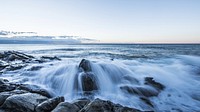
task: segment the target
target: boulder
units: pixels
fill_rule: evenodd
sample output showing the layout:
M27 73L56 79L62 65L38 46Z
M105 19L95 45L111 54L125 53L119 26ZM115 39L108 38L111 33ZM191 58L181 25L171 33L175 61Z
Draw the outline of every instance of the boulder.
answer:
M13 90L16 88L16 85L10 84L4 83L6 84L1 84L0 87L0 92L12 91Z
M0 78L0 85L5 84L9 82L7 79Z
M5 54L1 56L5 59L3 60L10 61L19 60L24 61L35 57L28 55L27 55L23 53L15 51L7 51L3 53Z
M26 70L28 71L35 71L39 70L44 66L33 66L30 68Z
M28 91L32 93L36 93L47 97L50 98L52 98L52 95L46 90L36 85L22 84L20 85L19 85L18 89L24 90Z
M5 67L6 71L12 71L16 70L21 69L26 66L28 65L25 64L12 64L14 65L7 66Z
M95 100L91 102L82 109L81 108L81 112L140 112L139 110L132 108L124 107L118 104L115 104L109 101L105 101L97 98L96 100L95 98Z
M7 98L6 100L1 107L3 109L7 109L19 111L24 112L33 112L35 111L35 107L42 102L48 99L47 98L47 97L37 94L33 93L26 93L24 94L14 95Z
M58 105L52 112L78 112L80 109L77 105L66 102L63 102L59 104Z
M6 99L10 96L18 94L22 94L27 93L27 91L19 90L15 90L13 91L5 92L1 92L0 95L0 106L4 103Z
M160 83L155 81L153 78L154 77L145 77L145 83L143 84L149 85L157 89L158 90L162 90L166 87Z
M128 75L126 75L122 77L124 78L122 79L126 79L124 80L131 82L129 83L139 84L139 81L135 78Z
M0 71L4 69L8 66L10 65L8 65L0 64Z
M140 97L141 100L148 105L152 107L154 107L151 101L146 97Z
M93 73L88 72L86 73L81 73L81 79L83 92L87 93L85 94L92 92L99 89L97 87L97 81L96 83L95 77Z
M82 59L79 65L79 69L80 68L85 72L91 72L92 71L90 63L90 61L85 59Z
M83 99L78 99L74 101L73 100L73 104L74 104L78 107L80 108L78 109L81 109L86 105L90 103L90 100L86 98L81 98Z
M36 108L36 112L49 112L53 110L59 103L64 102L64 97L54 97L56 98L52 98L45 101L39 104Z
M56 60L61 60L61 59L55 56L51 57L53 56L42 56L41 59Z
M149 97L156 96L160 93L158 91L152 88L146 88L137 86L139 87L122 86L121 85L120 89L130 94L142 96Z

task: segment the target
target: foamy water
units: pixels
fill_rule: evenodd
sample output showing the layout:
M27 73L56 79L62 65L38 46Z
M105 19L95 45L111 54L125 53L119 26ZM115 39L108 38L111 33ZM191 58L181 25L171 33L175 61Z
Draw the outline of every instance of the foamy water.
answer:
M99 89L93 96L131 107L134 107L142 110L169 111L176 111L180 110L185 111L200 111L200 56L199 51L200 45L74 45L68 46L38 45L26 45L25 49L21 45L16 45L15 49L6 47L6 45L0 45L1 50L18 50L37 57L44 55L53 56L57 56L63 60L61 61L53 61L42 64L37 64L33 63L18 71L5 73L0 77L7 77L11 80L18 82L37 84L38 85L46 88L56 96L64 96L68 102L78 98L84 97L81 93L83 89L75 89L74 83L77 82L81 84L79 77L76 77L80 72L78 68L80 61L84 58L90 60L92 71L95 76L95 79ZM153 77L158 82L165 86L164 90L161 90L158 96L154 96L149 98L154 107L152 107L142 101L138 95L128 94L119 88L123 86L138 87L142 87L150 89L154 89L149 86L144 84L145 77ZM27 70L33 66L43 66L42 69L35 71L29 71ZM134 79L131 81L128 79Z

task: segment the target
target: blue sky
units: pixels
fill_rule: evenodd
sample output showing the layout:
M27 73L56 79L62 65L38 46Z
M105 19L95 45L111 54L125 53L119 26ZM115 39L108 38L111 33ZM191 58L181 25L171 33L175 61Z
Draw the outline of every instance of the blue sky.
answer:
M102 42L112 42L145 43L175 43L179 42L190 43L200 43L200 0L0 0L0 30L23 31L30 31L37 32L42 35L71 35L100 40Z

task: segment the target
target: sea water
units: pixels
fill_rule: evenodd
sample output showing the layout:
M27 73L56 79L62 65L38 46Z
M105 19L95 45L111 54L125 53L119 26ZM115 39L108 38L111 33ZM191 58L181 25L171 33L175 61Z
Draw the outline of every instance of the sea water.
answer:
M84 59L90 60L92 71L95 76L99 88L98 93L94 94L94 97L112 101L112 102L121 104L122 105L137 108L143 110L151 109L157 111L176 111L180 110L187 111L200 111L200 44L91 44L69 45L51 45L45 44L41 45L37 44L0 44L0 51L4 51L13 50L37 57L44 56L56 56L62 59L61 61L52 61L45 63L37 64L39 63L31 63L26 67L19 70L2 74L0 77L5 77L16 82L33 84L41 86L49 90L56 96L65 96L66 101L72 101L78 98L85 97L81 94L81 89L74 91L74 81L80 81L76 76L78 72L78 66L81 60ZM154 106L152 107L144 103L137 95L129 94L120 89L121 86L139 87L148 87L144 83L144 77L153 77L155 81L161 83L166 87L161 91L158 96L150 97L149 99ZM34 71L29 71L27 70L34 66L42 66L42 69ZM131 81L124 77L137 80L139 82Z

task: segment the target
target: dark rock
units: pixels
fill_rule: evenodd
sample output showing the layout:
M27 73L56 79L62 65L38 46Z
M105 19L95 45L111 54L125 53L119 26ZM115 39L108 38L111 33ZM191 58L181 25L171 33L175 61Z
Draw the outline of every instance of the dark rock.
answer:
M124 107L118 104L115 104L109 101L105 101L100 99L95 99L95 100L91 102L82 109L81 108L81 112L140 112L139 110L132 108Z
M12 91L13 90L17 87L16 86L12 84L1 84L0 87L0 92Z
M34 71L39 70L43 67L41 66L32 66L32 67L27 70L30 71Z
M4 53L2 52L0 52L0 59L4 58Z
M23 112L21 111L10 109L0 109L0 112Z
M200 101L200 93L196 92L198 93L192 93L191 96L194 100Z
M43 102L36 107L36 112L49 112L53 110L59 103L64 102L64 97L54 97L56 98L49 99Z
M27 93L27 91L19 90L15 90L13 91L5 92L1 92L0 95L0 106L3 104L8 97L16 94L20 94Z
M78 106L77 105L66 102L63 102L59 104L58 105L52 112L78 112L80 110Z
M61 59L55 56L54 57L48 56L44 56L40 57L43 59L54 60L61 60Z
M95 78L94 74L92 73L86 72L88 73L82 73L81 76L82 88L84 92L88 93L93 91L98 90Z
M0 78L0 85L5 84L9 82L7 79L4 79Z
M4 59L6 59L6 61L10 61L19 60L24 61L22 60L27 60L31 58L35 58L33 56L27 55L23 53L14 51L6 51L8 52L4 52Z
M90 63L90 61L85 59L82 59L79 65L79 68L82 68L83 71L88 72L92 71Z
M148 105L152 107L154 107L151 101L146 97L140 97L140 99Z
M139 84L139 82L136 78L126 75L127 76L123 76L123 80L124 79L130 82L130 83Z
M73 100L73 104L74 104L78 107L80 108L78 109L81 109L86 105L90 103L90 100L86 98L81 98L83 99L78 99L74 101Z
M148 85L149 85L159 90L162 90L166 87L160 83L155 81L153 78L154 77L145 77L145 84Z
M149 97L156 96L160 93L158 91L153 89L152 87L152 89L148 88L140 87L133 87L127 86L124 86L120 87L120 89L130 94L142 96Z
M47 97L50 98L52 98L52 96L47 90L43 89L40 87L36 85L22 84L20 85L19 85L18 89L24 90L28 91L32 93L36 93Z
M42 95L31 93L26 93L24 94L14 95L7 98L6 100L1 107L3 109L8 109L24 112L33 112L35 111L35 107L42 102L48 99L47 98L47 97L42 96Z
M8 66L10 65L6 65L0 64L0 71L4 69Z
M16 70L21 69L27 65L25 64L14 64L16 65L11 65L6 67L6 69L5 67L6 71L12 71Z

